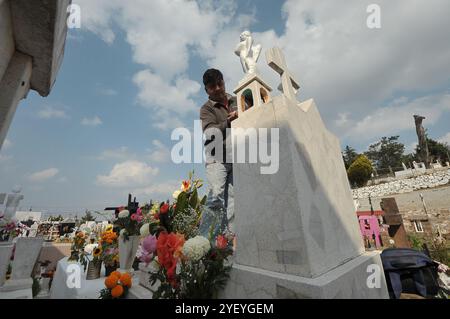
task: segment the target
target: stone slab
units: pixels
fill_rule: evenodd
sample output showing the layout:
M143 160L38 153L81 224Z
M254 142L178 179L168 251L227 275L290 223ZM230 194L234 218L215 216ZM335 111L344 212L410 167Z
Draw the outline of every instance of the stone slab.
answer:
M279 128L279 170L274 174L261 174L260 168L268 165L260 163L233 163L235 206L235 227L237 238L236 263L240 265L260 268L265 270L312 278L320 275L349 260L365 252L355 213L350 187L343 162L338 139L326 129L314 101L309 100L299 104L282 96L278 96L262 107L249 109L232 122L232 128Z
M25 238L21 237L17 240L14 259L12 266L12 270L11 279L25 279L30 278L35 264L41 250L43 242L43 238Z
M255 268L237 264L233 265L229 280L224 290L220 293L219 298L230 299L303 299L307 298L328 299L388 299L389 297L379 252L367 252L315 278L309 278ZM367 266L376 264L380 270L380 284L379 288L369 288L367 284L367 280L374 272Z

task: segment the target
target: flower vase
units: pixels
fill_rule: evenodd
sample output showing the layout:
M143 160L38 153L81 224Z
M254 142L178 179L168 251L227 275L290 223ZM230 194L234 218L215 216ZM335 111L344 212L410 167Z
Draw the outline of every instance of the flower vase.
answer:
M135 235L133 236L128 236L128 239L126 239L122 236L119 236L119 253L120 271L125 272L132 272L132 267L140 241L140 236Z
M92 261L89 261L87 271L86 280L92 280L100 278L101 268L102 262L100 261L96 262Z
M117 262L112 265L106 265L105 263L105 276L108 277L113 271L117 270L118 266Z

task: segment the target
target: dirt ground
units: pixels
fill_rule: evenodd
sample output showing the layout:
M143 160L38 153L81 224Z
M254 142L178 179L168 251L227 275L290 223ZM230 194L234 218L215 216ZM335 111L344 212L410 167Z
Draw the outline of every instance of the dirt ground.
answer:
M414 191L410 193L398 194L372 198L372 203L374 210L380 210L380 204L382 198L394 197L401 212L412 210L423 210L423 205L420 196L422 193L427 210L431 210L450 209L450 185L445 186L431 189L425 189L418 191ZM368 199L359 199L361 206L358 210L370 210L370 205Z

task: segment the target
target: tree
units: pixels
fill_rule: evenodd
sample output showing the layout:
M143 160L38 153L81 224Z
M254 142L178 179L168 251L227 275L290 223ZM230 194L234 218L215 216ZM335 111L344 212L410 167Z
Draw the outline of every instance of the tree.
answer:
M347 170L350 166L359 155L355 150L355 149L347 145L342 155L344 161L345 167Z
M350 183L352 185L356 184L359 188L365 185L370 178L373 171L372 165L369 159L364 155L359 155L356 159L350 166L347 172Z
M63 221L64 218L60 215L59 215L56 217L50 216L48 219L48 221Z
M449 156L450 150L449 146L445 143L441 143L432 139L428 137L427 136L427 141L428 145L429 153L430 156L432 161L439 159L442 161L450 161ZM416 151L417 153L417 148Z
M89 221L95 221L96 219L97 218L93 217L92 213L90 211L86 210L85 213L85 217L84 215L81 219L81 224L85 223Z
M387 137L383 137L380 141L369 146L369 150L364 154L371 160L375 163L377 170L385 169L389 167L394 168L402 167L402 158L404 151L405 147L403 143L398 142L399 136L395 136Z

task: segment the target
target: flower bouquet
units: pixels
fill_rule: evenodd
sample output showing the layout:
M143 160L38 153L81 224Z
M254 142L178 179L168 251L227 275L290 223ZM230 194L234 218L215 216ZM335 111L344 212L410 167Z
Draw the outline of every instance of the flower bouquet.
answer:
M99 246L101 249L101 253L100 257L103 262L105 266L107 276L114 270L118 268L119 264L119 257L118 238L117 233L113 232L111 228L103 232L99 241Z
M130 273L121 273L117 271L113 271L104 281L106 287L100 291L100 295L99 299L110 299L125 298L129 290L132 286L132 279Z
M85 249L86 244L87 236L83 231L76 231L72 241L71 250L71 254L69 258L68 257L68 261L74 261L79 262L84 266L84 270L86 270L87 265L89 261L87 257L87 255L84 249Z
M233 253L232 244L222 235L209 239L198 235L198 228L206 197L198 198L198 190L202 185L202 180L194 180L190 172L189 179L182 182L181 189L175 192L173 196L175 200L174 204L164 203L152 207L150 215L152 219L160 220L157 228L148 227L148 234L143 243L142 248L141 261L153 265L149 278L152 288L157 281L159 284L153 292L153 298L212 298L217 296L218 291L224 287L229 277L231 266L228 259ZM147 234L147 227L144 232Z

